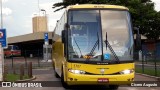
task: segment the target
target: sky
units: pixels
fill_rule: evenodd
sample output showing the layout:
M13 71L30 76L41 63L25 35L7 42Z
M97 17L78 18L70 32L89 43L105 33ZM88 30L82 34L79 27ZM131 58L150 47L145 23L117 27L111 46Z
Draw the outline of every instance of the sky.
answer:
M48 27L49 31L53 31L55 27L57 19L58 21L62 15L64 10L61 10L57 12L54 12L54 9L52 7L54 3L61 2L62 0L6 0L2 0L3 18L3 28L6 28L7 32L7 36L10 37L21 35L28 34L33 32L32 27L32 17L36 16L37 15L44 15L44 12L42 11L39 12L39 9L43 9L47 11L46 12L48 19ZM151 1L155 2L155 9L158 11L160 11L160 0L153 0ZM38 2L38 1L39 1L39 5Z

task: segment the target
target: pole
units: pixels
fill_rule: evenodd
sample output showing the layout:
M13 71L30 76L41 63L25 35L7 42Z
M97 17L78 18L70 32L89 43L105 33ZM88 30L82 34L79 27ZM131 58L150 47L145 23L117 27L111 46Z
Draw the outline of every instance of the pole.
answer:
M11 54L12 64L12 69L14 65L13 62L13 52L11 50Z
M144 74L144 59L142 59L142 71Z
M39 30L39 21L40 11L39 0L38 1L38 10L37 23L37 31L36 32L40 31Z
M156 54L156 50L155 48L154 56L155 64L154 62L155 66L155 76L157 76L157 62L156 58L157 60ZM155 38L155 43L156 45L157 41Z
M38 14L40 17L40 11L39 0L38 1Z
M0 61L1 66L0 69L1 72L0 75L2 77L0 81L4 81L5 79L4 66L4 59L3 52L3 48L0 42L0 58L1 56Z
M154 56L154 60L155 68L155 76L157 76L157 67L156 56Z
M25 58L27 58L26 54L26 50L24 50L24 54L25 62L25 67L27 67L27 59Z
M32 62L29 62L28 69L28 75L31 79L32 75Z
M2 4L2 0L1 0L0 5L1 3L1 30L3 27L3 13Z
M40 67L40 63L39 58L40 54L39 56L39 48L38 50L38 67Z
M21 65L20 66L20 80L22 80L24 75L24 68L23 64Z
M47 60L45 61L48 61L48 45L46 45L46 58Z

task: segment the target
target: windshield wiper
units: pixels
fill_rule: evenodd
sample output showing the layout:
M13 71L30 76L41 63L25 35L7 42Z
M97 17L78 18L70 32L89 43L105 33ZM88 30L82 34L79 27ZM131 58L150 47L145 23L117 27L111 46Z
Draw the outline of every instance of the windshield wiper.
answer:
M97 31L97 40L90 52L88 56L91 56L93 53L97 46L98 44L98 51L99 49L99 36ZM88 61L90 58L85 59Z
M106 51L108 46L109 50L110 49L115 58L118 62L119 64L119 59L115 52L110 44L107 39L107 31L106 33L106 38L105 42L106 44Z
M75 42L80 52L81 56L79 57L82 57L82 53L77 42L76 41L74 37L73 38L73 39Z

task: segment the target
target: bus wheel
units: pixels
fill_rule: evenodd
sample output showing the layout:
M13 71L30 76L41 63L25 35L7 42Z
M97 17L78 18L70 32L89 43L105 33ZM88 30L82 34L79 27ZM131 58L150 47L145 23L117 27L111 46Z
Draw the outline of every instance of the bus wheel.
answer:
M60 77L56 72L55 70L55 76L56 78L60 78Z
M55 70L55 64L53 62L53 66L54 74L56 78L60 78L60 77Z
M69 89L71 87L68 85L67 84L64 80L64 77L63 72L61 76L61 81L62 85L65 89Z
M113 90L117 90L119 86L120 85L109 85L109 89Z

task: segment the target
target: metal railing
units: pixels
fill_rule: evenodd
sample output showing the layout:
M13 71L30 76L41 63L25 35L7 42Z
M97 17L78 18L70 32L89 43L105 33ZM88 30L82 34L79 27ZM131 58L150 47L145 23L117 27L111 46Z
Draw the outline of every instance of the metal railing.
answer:
M50 59L50 61L43 60L43 56L42 51L38 50L25 50L23 54L21 55L23 56L16 56L18 57L13 56L5 58L4 63L8 68L9 69L10 69L9 71L13 72L13 69L18 68L20 68L16 66L24 65L25 68L27 68L29 62L32 62L32 67L33 69L46 68L50 68L52 67L52 63Z
M150 75L155 76L156 76L160 77L160 53L157 51L160 50L159 48L155 48L157 49L153 51L146 50L148 49L143 49L142 52L135 52L139 54L137 55L142 58L135 59L136 63L135 68L136 66L136 72Z

